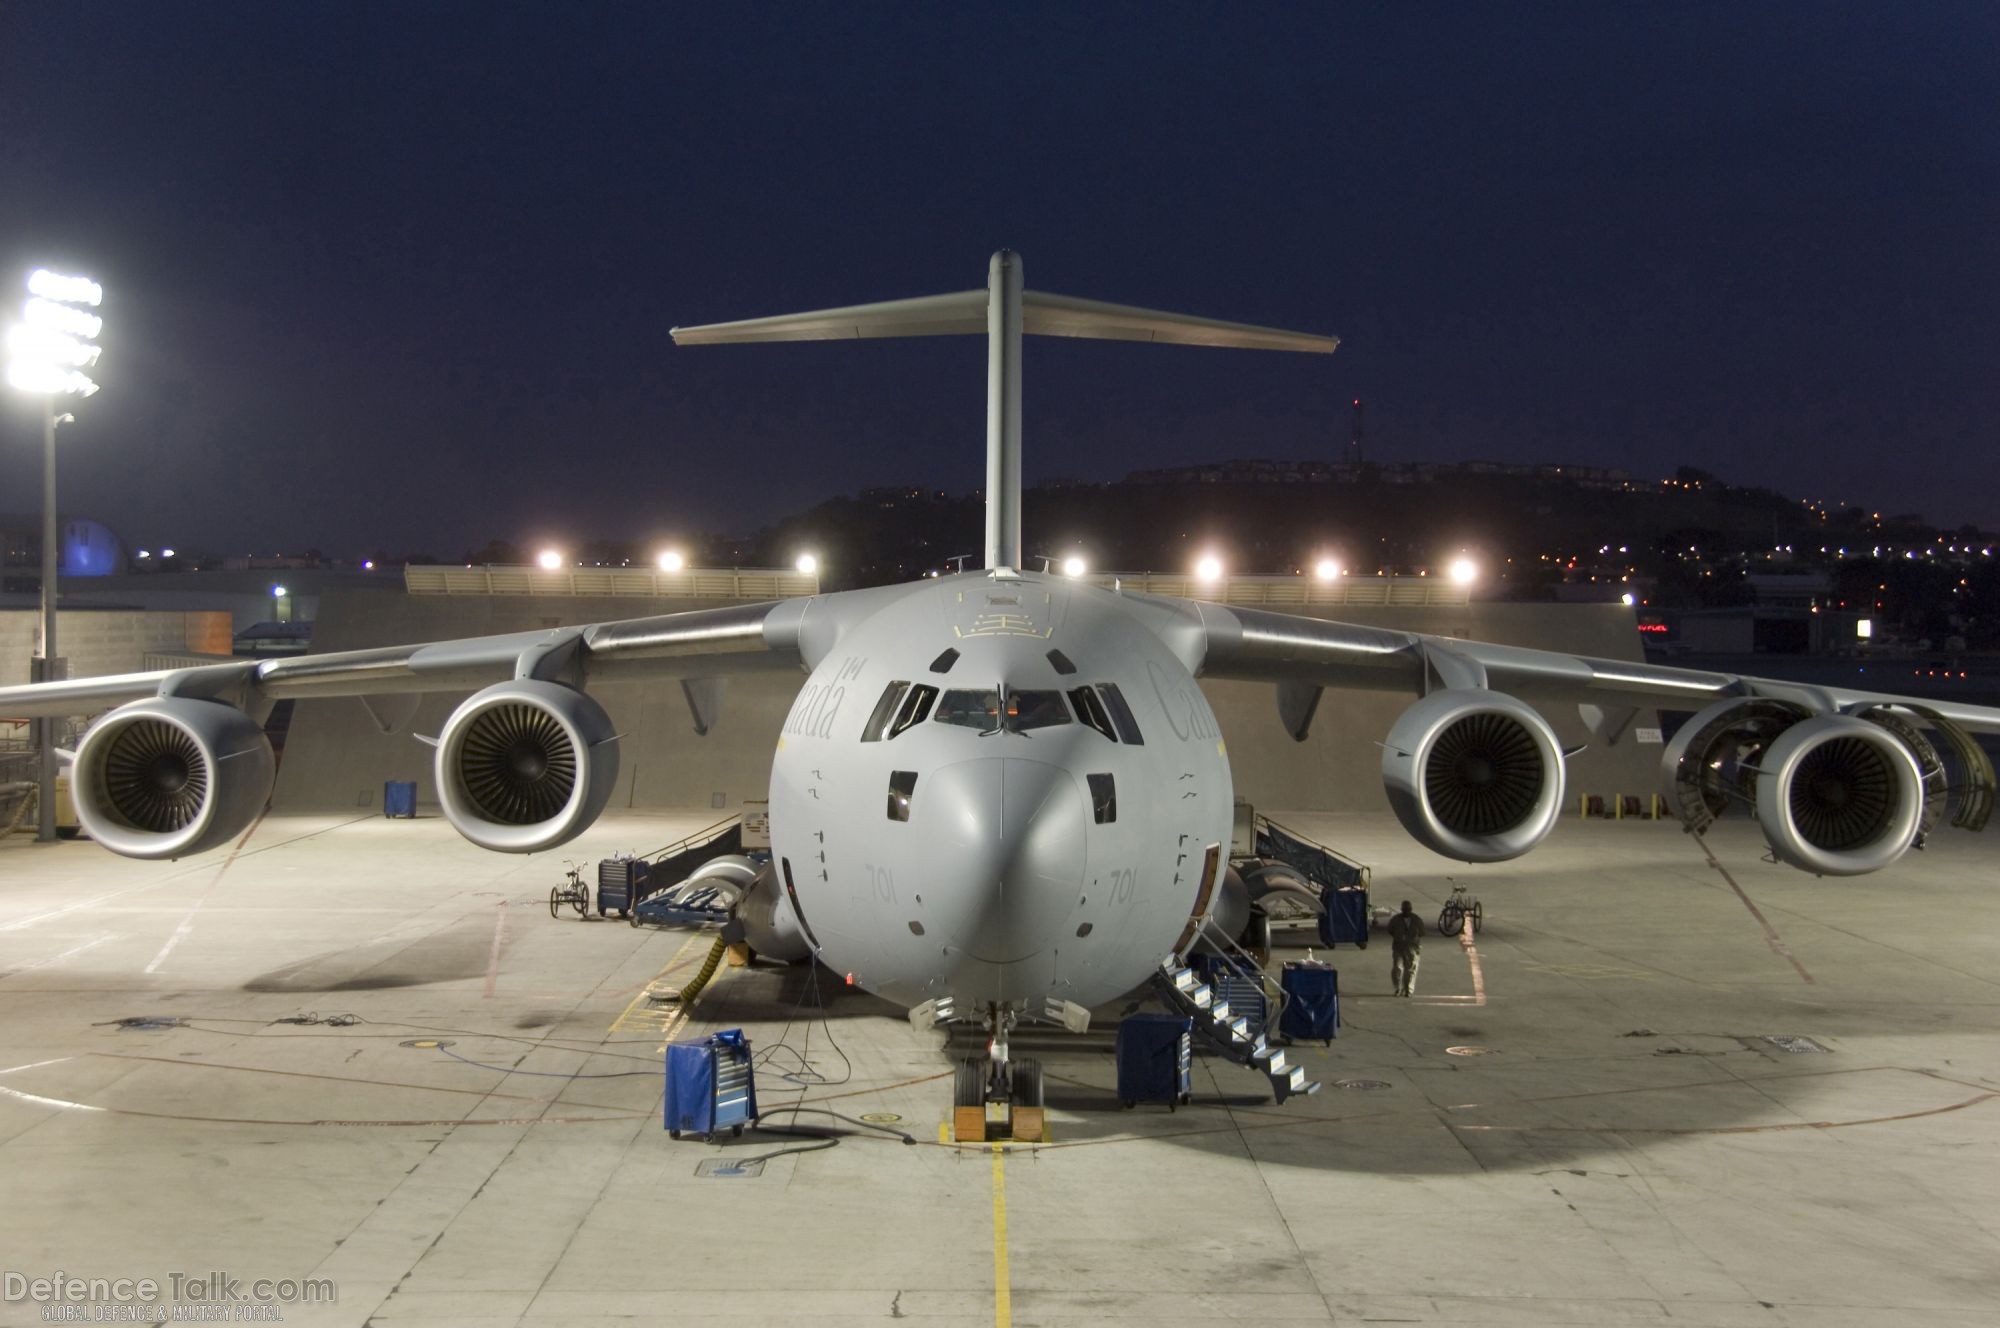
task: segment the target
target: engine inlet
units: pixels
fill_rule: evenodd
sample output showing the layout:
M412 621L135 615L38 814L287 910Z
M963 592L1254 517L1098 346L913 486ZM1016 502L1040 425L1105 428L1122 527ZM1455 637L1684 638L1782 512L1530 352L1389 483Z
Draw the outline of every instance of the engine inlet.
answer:
M466 793L485 817L503 824L530 825L553 818L567 805L576 787L576 752L562 725L548 711L519 702L490 706L474 716L464 737L462 776Z
M1515 827L1534 810L1542 790L1544 769L1541 751L1525 727L1508 715L1489 712L1469 715L1445 727L1435 739L1424 774L1426 795L1440 822L1458 833L1474 835L1493 835Z
M102 779L109 806L135 830L159 834L177 832L192 823L201 812L208 793L208 770L199 748L191 736L174 725L158 719L142 718L120 727L105 755Z

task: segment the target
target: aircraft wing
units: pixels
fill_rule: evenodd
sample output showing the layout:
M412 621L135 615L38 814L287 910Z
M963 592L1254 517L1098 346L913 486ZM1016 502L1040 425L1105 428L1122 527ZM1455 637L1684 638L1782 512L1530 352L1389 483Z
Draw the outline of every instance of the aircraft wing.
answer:
M1486 688L1530 700L1563 701L1603 708L1659 707L1696 711L1731 697L1789 702L1811 713L1849 712L1870 707L1895 707L1932 721L1940 719L1974 732L2000 733L2000 709L1748 676L1606 659L1393 630L1189 600L1202 634L1201 677L1279 682L1300 699L1325 687L1406 691L1418 697L1443 688Z
M517 678L540 678L579 685L625 678L705 678L752 671L801 668L800 633L808 606L838 595L697 610L596 624L393 647L259 660L0 688L0 717L85 715L122 703L166 694L222 700L244 707L285 699L465 690Z

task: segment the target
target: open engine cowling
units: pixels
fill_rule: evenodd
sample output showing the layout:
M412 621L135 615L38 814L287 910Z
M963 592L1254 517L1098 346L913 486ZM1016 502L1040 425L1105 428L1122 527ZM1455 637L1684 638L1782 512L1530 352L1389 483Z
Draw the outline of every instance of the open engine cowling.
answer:
M1899 859L1916 840L1924 801L1923 778L1914 754L1895 734L1877 724L1849 716L1823 715L1790 725L1770 743L1757 767L1756 811L1766 839L1776 856L1789 865L1821 875L1856 875L1884 868Z
M1527 704L1503 693L1469 688L1437 691L1410 706L1392 727L1383 751L1383 776L1390 805L1407 831L1422 844L1440 854L1468 862L1504 861L1526 853L1550 833L1563 806L1565 769L1560 745L1548 723Z
M435 762L436 782L444 815L466 839L494 851L532 853L562 844L588 827L605 807L619 772L617 736L605 710L586 694L554 682L526 679L500 683L476 693L452 713L438 739Z
M120 855L149 859L179 858L215 848L248 827L267 803L275 779L276 757L261 727L240 709L220 702L184 697L153 697L117 707L91 727L79 745L71 773L72 798L79 823L91 838Z

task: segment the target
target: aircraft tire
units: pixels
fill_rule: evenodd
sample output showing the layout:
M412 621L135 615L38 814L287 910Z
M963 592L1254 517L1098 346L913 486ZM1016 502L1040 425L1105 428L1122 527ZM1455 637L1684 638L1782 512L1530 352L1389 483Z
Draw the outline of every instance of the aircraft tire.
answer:
M1043 1107L1043 1077L1039 1060L1028 1058L1015 1060L1010 1068L1013 1106Z

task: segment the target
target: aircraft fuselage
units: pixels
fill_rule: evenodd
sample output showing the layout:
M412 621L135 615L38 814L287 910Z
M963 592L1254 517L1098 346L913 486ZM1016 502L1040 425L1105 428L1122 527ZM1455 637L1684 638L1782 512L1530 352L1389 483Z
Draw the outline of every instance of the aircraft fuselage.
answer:
M1232 808L1231 776L1217 723L1191 672L1129 601L1110 591L1050 575L970 573L913 584L848 630L813 670L786 719L775 756L770 790L773 849L781 885L820 960L861 986L907 1007L949 996L963 1013L992 1004L1022 1010L1050 996L1091 1007L1138 986L1181 937L1217 855L1226 855Z

